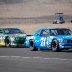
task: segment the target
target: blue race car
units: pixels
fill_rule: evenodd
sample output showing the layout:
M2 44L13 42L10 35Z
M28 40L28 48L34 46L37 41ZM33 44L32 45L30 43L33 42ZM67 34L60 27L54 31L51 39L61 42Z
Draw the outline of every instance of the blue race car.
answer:
M26 47L30 47L28 48L33 47L33 51L38 51L38 49L51 49L53 51L61 51L63 49L68 49L72 48L72 31L70 29L64 28L41 28L43 29L39 29L33 34L35 35L27 36L26 39L25 43Z

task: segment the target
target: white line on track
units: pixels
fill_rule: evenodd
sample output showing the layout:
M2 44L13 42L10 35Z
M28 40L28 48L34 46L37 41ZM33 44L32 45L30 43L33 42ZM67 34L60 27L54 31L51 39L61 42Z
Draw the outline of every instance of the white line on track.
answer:
M72 59L60 58L51 58L39 57L28 57L16 56L0 56L0 58L16 58L29 59L38 59L51 60L60 60L64 61L68 60L72 61Z

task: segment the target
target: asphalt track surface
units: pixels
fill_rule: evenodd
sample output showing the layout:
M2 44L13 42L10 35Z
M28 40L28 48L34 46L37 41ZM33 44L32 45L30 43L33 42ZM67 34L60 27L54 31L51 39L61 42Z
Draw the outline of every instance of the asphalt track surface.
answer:
M45 50L35 51L31 51L31 49L27 48L0 48L0 72L72 72L72 50L67 50L69 51L65 50L67 51L57 52L52 52L49 50Z

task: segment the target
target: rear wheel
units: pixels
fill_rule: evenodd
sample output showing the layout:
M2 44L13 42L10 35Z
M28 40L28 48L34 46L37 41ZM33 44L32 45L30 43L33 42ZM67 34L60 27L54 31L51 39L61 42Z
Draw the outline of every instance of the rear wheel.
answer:
M37 49L36 47L33 43L33 51L38 51L38 47Z
M53 40L52 43L51 48L52 46L52 51L55 52L61 51L59 48L59 44L57 40Z
M31 43L30 44L30 49L32 49L32 51L38 51L38 47L37 49L33 42Z

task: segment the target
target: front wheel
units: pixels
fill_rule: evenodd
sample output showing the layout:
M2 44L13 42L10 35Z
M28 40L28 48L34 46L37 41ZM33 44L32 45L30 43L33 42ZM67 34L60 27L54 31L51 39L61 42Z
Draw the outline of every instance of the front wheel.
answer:
M6 47L10 47L11 45L11 41L9 37L7 39L6 37L5 45Z
M59 44L57 40L53 40L52 43L51 48L52 46L52 51L54 52L58 52L62 50L59 49Z

